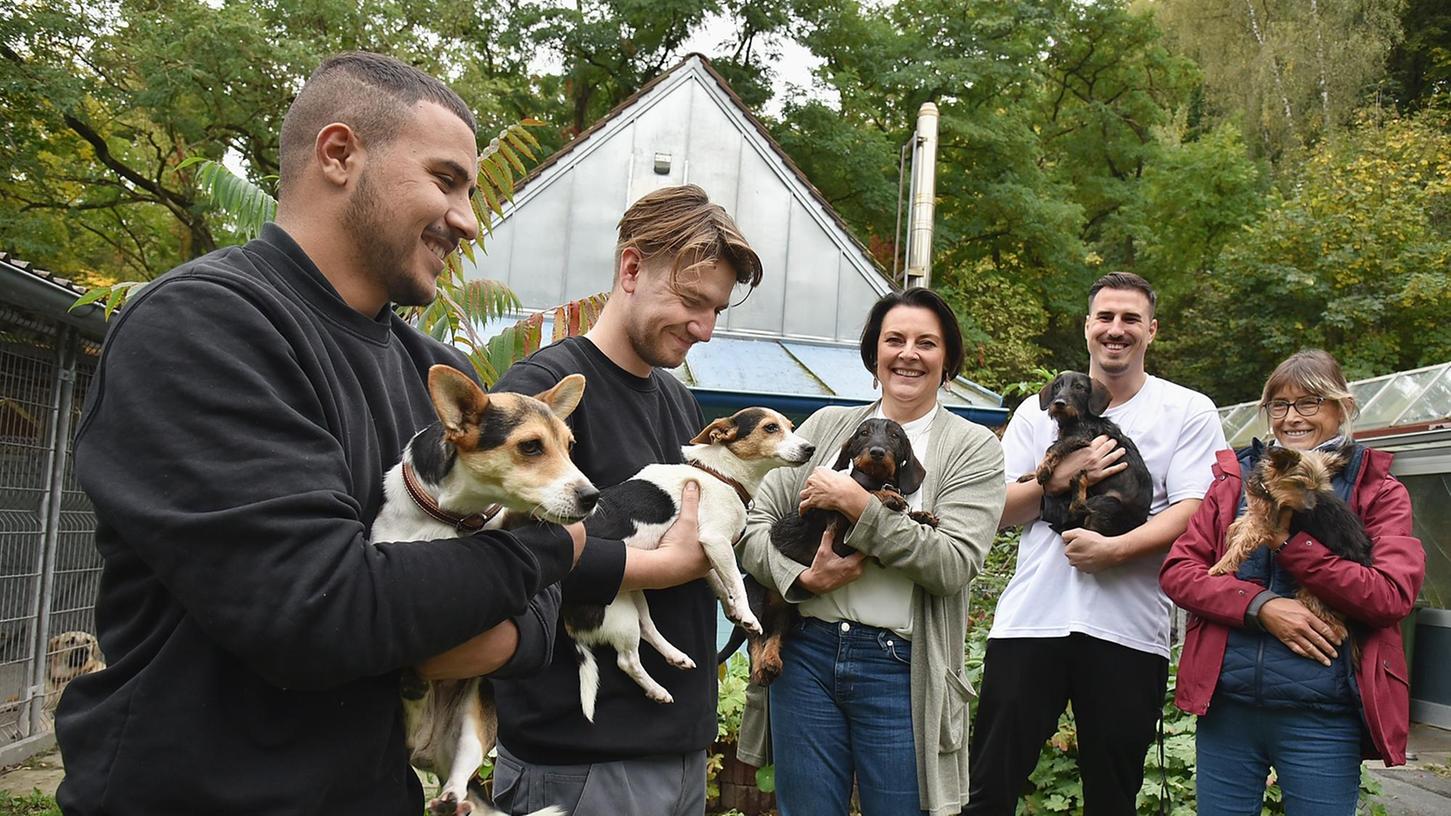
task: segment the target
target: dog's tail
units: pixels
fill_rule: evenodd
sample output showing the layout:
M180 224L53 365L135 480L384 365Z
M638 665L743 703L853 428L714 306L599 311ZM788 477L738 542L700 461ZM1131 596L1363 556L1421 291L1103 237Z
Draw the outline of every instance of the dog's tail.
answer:
M724 664L741 646L747 639L747 631L739 627L734 627L730 636L727 642L717 654L717 665Z
M585 718L593 724L600 681L599 670L596 658L591 648L578 642L574 643L579 664L580 698L581 705Z

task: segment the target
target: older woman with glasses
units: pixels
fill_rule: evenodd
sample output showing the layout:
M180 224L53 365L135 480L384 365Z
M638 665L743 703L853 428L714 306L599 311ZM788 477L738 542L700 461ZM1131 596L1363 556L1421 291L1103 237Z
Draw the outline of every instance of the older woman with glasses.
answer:
M1357 410L1338 363L1326 352L1307 349L1279 364L1264 386L1261 405L1270 425L1271 441L1219 454L1213 485L1185 533L1175 542L1161 570L1161 585L1172 600L1190 613L1176 687L1176 705L1198 716L1196 788L1200 816L1260 813L1268 770L1275 769L1288 815L1349 816L1356 811L1362 758L1380 758L1388 765L1403 764L1409 726L1407 669L1398 624L1409 614L1424 577L1424 551L1413 533L1407 489L1388 473L1392 455L1354 443L1349 430ZM1332 483L1363 523L1373 543L1371 565L1337 557L1289 518L1276 547L1256 552L1232 575L1209 576L1208 570L1225 553L1227 528L1246 508L1242 479L1271 445L1303 450L1348 448L1348 462ZM1302 586L1344 616L1355 644L1341 641L1333 629L1293 598Z

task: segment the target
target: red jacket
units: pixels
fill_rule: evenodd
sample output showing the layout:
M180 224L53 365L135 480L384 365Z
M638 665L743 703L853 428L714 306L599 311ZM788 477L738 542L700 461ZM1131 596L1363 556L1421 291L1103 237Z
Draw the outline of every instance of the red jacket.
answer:
M1425 555L1419 539L1412 536L1411 504L1405 487L1388 473L1392 456L1379 450L1366 450L1364 464L1350 503L1373 541L1371 567L1339 558L1306 533L1298 533L1285 544L1276 557L1301 585L1332 607L1367 626L1357 676L1372 750L1365 757L1383 759L1387 765L1403 765L1409 724L1409 681L1399 624L1411 611L1424 577ZM1217 453L1215 480L1185 532L1176 540L1161 569L1160 582L1167 595L1190 614L1177 676L1175 705L1198 716L1206 713L1221 671L1229 627L1243 627L1246 610L1263 586L1228 575L1210 577L1207 571L1225 552L1225 532L1234 519L1242 491L1239 464L1232 450Z

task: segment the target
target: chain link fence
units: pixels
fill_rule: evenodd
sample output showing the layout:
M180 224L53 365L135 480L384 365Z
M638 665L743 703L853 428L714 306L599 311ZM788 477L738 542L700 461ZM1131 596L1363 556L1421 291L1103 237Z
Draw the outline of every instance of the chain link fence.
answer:
M95 521L91 506L75 479L71 449L85 392L96 367L100 346L60 323L18 307L0 304L0 764L12 764L51 745L53 710L65 684L73 677L100 666L100 650L95 644L94 606L102 563L93 543Z

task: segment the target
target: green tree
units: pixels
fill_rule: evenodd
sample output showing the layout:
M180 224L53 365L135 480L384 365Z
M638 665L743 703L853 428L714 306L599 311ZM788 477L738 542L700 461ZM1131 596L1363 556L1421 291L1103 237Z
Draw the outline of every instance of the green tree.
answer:
M1412 111L1419 110L1440 95L1451 95L1451 5L1441 0L1408 0L1401 24L1406 36L1391 52L1387 66L1387 91L1403 110Z
M1384 76L1386 55L1402 36L1400 15L1407 0L1159 0L1149 3L1177 50L1195 60L1204 72L1211 122L1229 121L1238 124L1259 153L1279 163L1283 158L1297 163L1315 143L1352 123L1358 107Z
M1165 339L1160 361L1187 383L1206 391L1220 404L1253 399L1271 368L1288 354L1307 346L1323 347L1338 357L1351 380L1451 359L1451 171L1451 129L1446 111L1430 110L1411 117L1362 118L1335 145L1323 144L1312 153L1293 192L1273 195L1263 215L1228 242L1201 294L1174 335Z
M533 53L507 28L507 11L460 0L398 0L358 4L349 0L219 0L119 0L101 5L70 0L33 0L0 17L0 145L7 172L0 174L0 243L71 277L149 278L185 260L237 239L237 233L200 193L194 169L180 166L186 157L237 158L252 181L265 184L277 171L277 141L281 120L296 89L325 54L359 48L393 54L451 82L479 116L485 133L536 112L533 100L542 84L523 69Z

